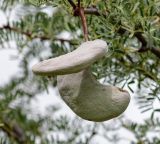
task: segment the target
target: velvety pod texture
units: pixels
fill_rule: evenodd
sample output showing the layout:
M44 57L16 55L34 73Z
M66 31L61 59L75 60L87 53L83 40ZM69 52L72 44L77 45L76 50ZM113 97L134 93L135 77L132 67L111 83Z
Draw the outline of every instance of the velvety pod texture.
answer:
M80 72L73 74L66 75L62 76L58 76L58 86L60 94L68 106L78 115L84 119L86 119L92 121L96 121L98 122L108 120L118 116L126 109L129 103L130 99L129 93L116 87L103 85L98 82L92 74L89 69L88 70L84 70Z
M93 40L95 41L90 41L83 43L75 50L74 51L64 55L62 55L58 57L45 60L35 65L34 65L32 69L35 74L41 75L52 76L57 75L61 75L73 73L78 72L86 68L99 59L105 55L108 50L106 42L102 40Z
M72 52L58 57L43 61L35 65L32 70L36 74L44 76L51 76L58 75L57 79L59 92L62 98L65 102L76 114L84 119L92 121L96 121L98 122L108 120L118 116L125 111L128 105L130 100L130 96L128 92L124 90L118 88L114 86L100 84L95 78L91 72L89 68L90 65L102 57L105 56L108 50L106 42L102 40L95 40L91 41L85 42L78 48Z

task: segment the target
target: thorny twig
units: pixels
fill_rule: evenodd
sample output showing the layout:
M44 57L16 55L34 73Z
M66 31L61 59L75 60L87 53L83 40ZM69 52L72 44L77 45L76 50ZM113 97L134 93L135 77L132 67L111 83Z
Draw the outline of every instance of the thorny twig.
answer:
M71 0L68 0L72 7L73 7L74 15L75 16L80 16L82 23L83 30L84 36L85 41L88 41L88 29L86 20L84 8L82 7L81 6L81 2L82 1L78 0L78 3L76 7L75 6L75 5L72 0L72 3Z

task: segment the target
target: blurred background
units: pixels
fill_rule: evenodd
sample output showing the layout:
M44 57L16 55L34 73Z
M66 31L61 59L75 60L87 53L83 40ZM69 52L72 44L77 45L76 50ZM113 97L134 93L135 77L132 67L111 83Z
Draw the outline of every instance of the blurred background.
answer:
M160 60L160 1L156 0L149 1L145 0L140 2L132 0L128 2L124 0L106 1L86 0L80 1L85 10L94 10L94 13L86 14L89 33L89 38L93 40L98 38L106 41L109 46L109 54L101 60L95 63L92 67L92 72L101 83L114 85L128 90L131 96L131 101L127 109L121 116L105 122L97 123L84 120L74 114L61 98L56 85L56 77L49 78L36 76L32 73L31 69L33 65L42 60L61 55L73 51L84 41L80 17L73 15L73 8L67 0L37 0L33 1L23 0L0 0L0 144L96 144L160 144L160 122L159 118L160 106L160 90L159 86L160 82ZM73 1L76 5L78 1Z

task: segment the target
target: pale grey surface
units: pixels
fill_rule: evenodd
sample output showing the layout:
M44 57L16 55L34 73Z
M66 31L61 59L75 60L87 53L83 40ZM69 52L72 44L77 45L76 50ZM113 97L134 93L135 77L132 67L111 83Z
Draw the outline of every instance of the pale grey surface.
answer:
M108 50L106 42L102 40L96 40L92 41L88 41L83 43L75 50L74 51L58 57L45 60L33 66L32 71L36 74L41 75L52 76L57 75L61 75L73 73L78 72L86 68L99 59L104 56Z
M113 86L106 86L99 83L93 75L88 67L93 63L99 59L106 55L108 50L106 42L102 40L95 40L93 41L88 41L81 44L77 49L72 52L58 57L43 61L33 66L32 70L36 74L44 76L44 75L51 76L58 75L57 79L58 83L58 87L60 94L62 98L71 109L79 116L84 119L97 122L104 121L111 119L120 115L127 107L130 101L130 96L128 92ZM58 76L62 74L64 76Z
M128 105L130 100L130 96L128 92L113 86L108 86L100 84L88 69L82 71L78 73L61 76L57 76L58 83L58 87L60 94L62 98L71 109L79 116L84 119L97 122L104 121L111 119L118 116L123 112L124 112Z

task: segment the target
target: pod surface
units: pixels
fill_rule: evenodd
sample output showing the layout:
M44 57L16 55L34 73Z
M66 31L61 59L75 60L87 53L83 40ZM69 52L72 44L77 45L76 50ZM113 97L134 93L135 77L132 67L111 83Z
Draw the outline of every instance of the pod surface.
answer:
M58 56L60 57L53 58L40 62L32 67L32 70L35 74L45 76L45 75L48 76L61 75L73 73L78 72L86 68L96 61L102 57L107 53L108 49L107 44L105 41L101 40L95 40L93 41L88 41L83 43L75 50L71 52L64 55Z
M113 118L118 116L123 113L126 109L130 101L130 96L128 92L124 90L118 88L114 86L100 84L93 75L89 68L91 64L92 64L99 59L106 55L108 48L106 42L102 40L96 40L92 41L88 41L83 43L75 50L71 52L64 55L58 57L45 60L33 66L32 70L35 74L45 76L53 76L57 75L57 84L60 94L62 98L69 107L79 116L84 119L97 122L105 121Z
M114 86L107 85L103 85L101 84L95 79L90 70L87 69L77 73L73 74L66 75L60 76L57 77L58 87L60 94L62 98L69 107L79 116L84 119L97 122L105 121L113 118L118 116L123 113L126 109L130 101L130 96L128 92L124 90L122 90Z

